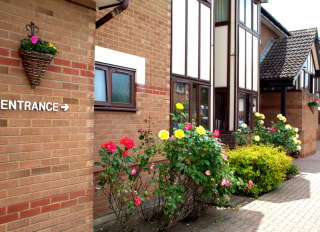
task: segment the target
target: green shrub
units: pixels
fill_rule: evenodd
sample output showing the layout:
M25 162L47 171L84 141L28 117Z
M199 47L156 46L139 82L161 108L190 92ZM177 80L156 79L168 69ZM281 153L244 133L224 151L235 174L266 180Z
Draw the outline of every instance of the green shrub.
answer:
M292 163L292 159L285 154L287 153L279 148L275 148L269 145L250 145L246 147L239 147L235 149L228 152L228 159L230 167L234 170L234 175L242 179L245 183L252 179L253 185L251 189L243 188L240 193L242 193L256 197L262 193L267 192L273 189L281 184L286 177L287 170L291 167Z
M299 174L299 170L296 164L292 162L288 170L287 169L286 177L289 178L298 174Z

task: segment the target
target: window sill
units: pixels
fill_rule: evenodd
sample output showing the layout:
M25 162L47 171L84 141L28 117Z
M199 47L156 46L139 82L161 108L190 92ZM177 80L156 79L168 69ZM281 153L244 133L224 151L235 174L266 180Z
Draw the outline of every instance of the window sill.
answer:
M111 107L103 107L95 106L94 109L94 111L118 111L131 112L135 112L139 110L135 108L127 108Z

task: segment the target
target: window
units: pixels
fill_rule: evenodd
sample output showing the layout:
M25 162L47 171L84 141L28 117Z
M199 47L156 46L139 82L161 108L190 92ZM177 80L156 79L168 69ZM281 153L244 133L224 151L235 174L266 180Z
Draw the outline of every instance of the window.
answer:
M215 128L219 130L227 130L227 92L216 92L215 97L215 103L216 101L215 108Z
M136 111L135 106L135 70L113 66L101 63L96 63L95 70L95 94L94 101L95 109L100 110L115 110L132 111Z
M257 96L251 94L245 93L239 93L238 112L238 127L241 128L241 126L244 122L245 123L250 127L252 128L252 120L251 120L253 113L255 113L257 110L257 103L258 101Z
M177 115L175 104L179 103L183 104L184 108L184 112L187 118L180 118L178 122L173 122L173 128L177 128L179 123L191 122L195 126L201 125L205 128L209 130L209 111L210 113L209 97L210 95L209 86L199 84L191 81L187 81L180 79L172 79L173 90L179 88L178 86L183 86L184 92L173 91L172 95L173 103L173 114Z
M255 3L251 0L239 0L239 17L240 21L243 24L249 29L253 31L258 32L259 14L259 5Z
M229 8L229 0L216 0L215 3L215 21L216 23L220 22L224 22L229 20L229 14L228 16Z

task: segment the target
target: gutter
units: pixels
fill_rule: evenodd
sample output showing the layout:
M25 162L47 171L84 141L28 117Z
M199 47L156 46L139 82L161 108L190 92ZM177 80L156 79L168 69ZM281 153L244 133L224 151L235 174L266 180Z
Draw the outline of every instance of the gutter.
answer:
M129 0L123 0L123 2L119 6L115 8L107 14L101 18L97 21L96 22L96 29L97 29L104 24L113 18L118 15L123 11L127 9L129 5Z

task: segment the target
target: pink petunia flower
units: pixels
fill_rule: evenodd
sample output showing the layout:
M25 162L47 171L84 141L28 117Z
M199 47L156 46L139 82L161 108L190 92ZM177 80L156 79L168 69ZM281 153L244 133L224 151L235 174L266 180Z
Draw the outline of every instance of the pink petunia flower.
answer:
M185 130L191 130L192 129L192 125L188 123L185 123Z
M205 175L210 176L210 170L206 170L205 173Z
M129 175L135 175L137 171L134 167L131 171L131 174Z
M247 189L252 189L250 188L254 185L253 184L252 180L249 180L249 187L248 185Z
M40 39L34 36L33 35L30 39L34 45L35 44L36 44L39 40Z
M218 138L220 134L219 130L215 129L217 130L214 130L213 135L214 138Z

